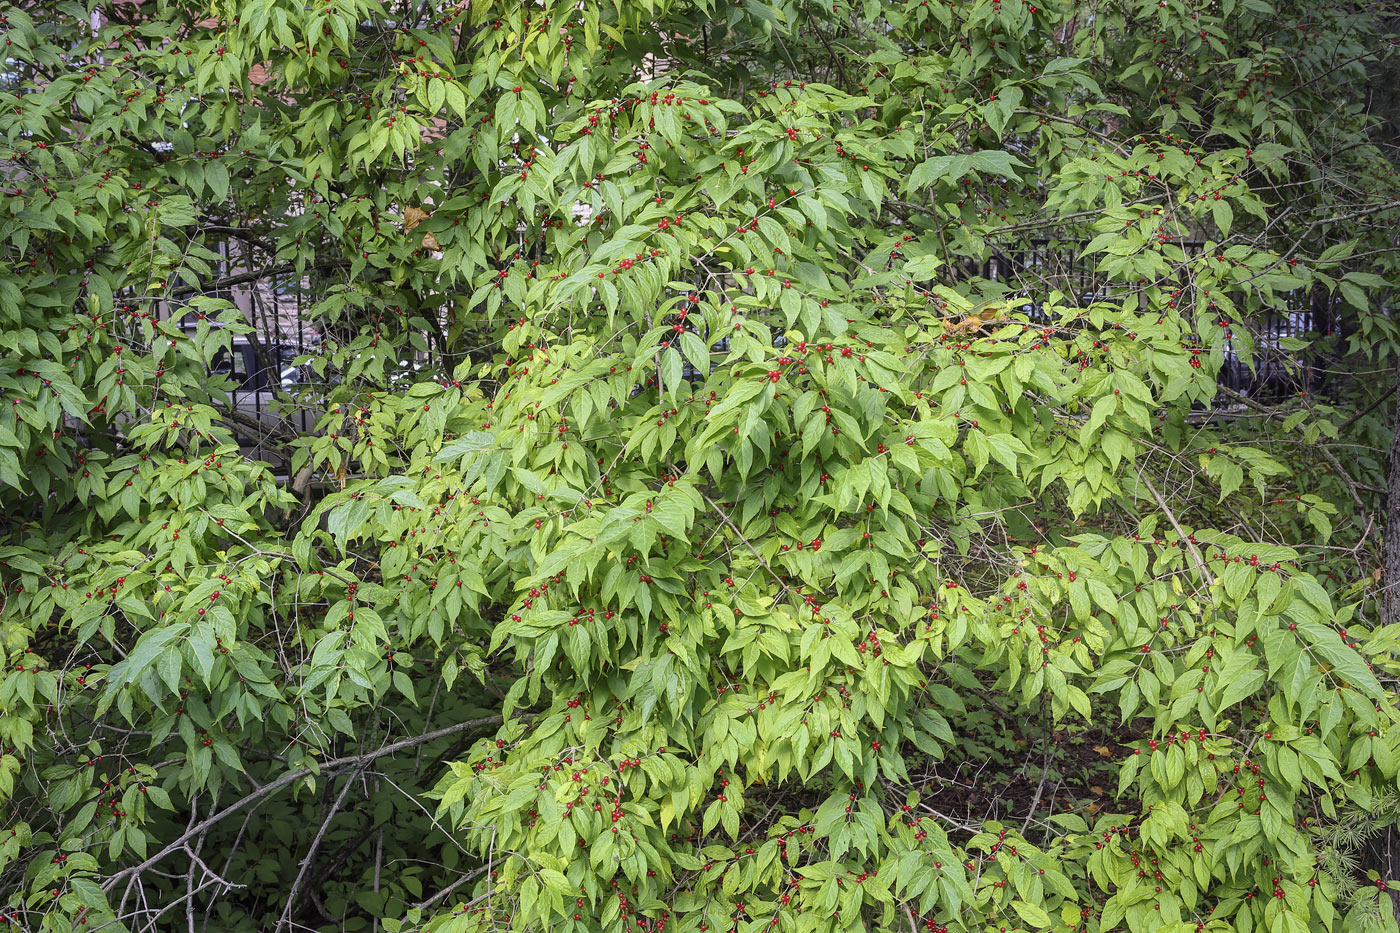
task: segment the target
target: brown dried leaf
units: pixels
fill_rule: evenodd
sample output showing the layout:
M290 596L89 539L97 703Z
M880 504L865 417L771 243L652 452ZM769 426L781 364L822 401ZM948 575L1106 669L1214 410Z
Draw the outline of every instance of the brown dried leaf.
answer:
M428 218L430 214L417 207L409 207L404 210L403 225L404 233L409 233L420 223Z

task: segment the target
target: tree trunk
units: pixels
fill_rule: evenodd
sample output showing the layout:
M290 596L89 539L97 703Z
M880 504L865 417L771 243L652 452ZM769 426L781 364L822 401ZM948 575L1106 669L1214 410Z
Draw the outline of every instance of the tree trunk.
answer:
M1386 519L1382 543L1381 618L1384 625L1400 621L1400 385L1397 385L1397 404L1395 422L1395 433L1392 440L1387 476ZM1395 877L1396 851L1400 829L1393 821L1373 845L1384 850L1386 878ZM1400 925L1400 894L1392 892L1392 906L1397 924Z
M1387 479L1386 518L1382 549L1382 580L1381 617L1384 624L1400 623L1400 391L1397 391L1396 429L1391 445Z

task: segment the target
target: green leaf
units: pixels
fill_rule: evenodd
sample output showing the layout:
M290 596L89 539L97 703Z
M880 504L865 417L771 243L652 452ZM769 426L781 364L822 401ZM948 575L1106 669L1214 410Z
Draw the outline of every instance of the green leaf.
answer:
M1387 695L1361 655L1355 650L1343 644L1340 635L1335 631L1317 622L1300 620L1296 622L1298 632L1302 633L1309 645L1331 669L1334 676L1348 683L1354 688L1373 698L1380 699Z
M1255 669L1240 673L1226 681L1217 704L1217 711L1222 711L1253 695L1263 684L1266 678L1265 671Z
M204 167L204 179L214 199L218 201L223 201L227 199L230 185L230 179L228 170L222 160L214 159L206 163Z
M704 343L696 334L687 331L681 334L680 342L686 358L695 370L703 376L708 374L710 366L709 352Z
M447 462L457 459L467 458L474 454L492 450L496 447L497 441L495 435L484 431L472 431L466 433L459 438L444 445L434 458L435 462Z
M1019 916L1028 924L1038 929L1050 928L1052 922L1050 916L1040 907L1021 900L1013 900L1011 905Z
M1030 167L1009 152L1002 150L984 150L977 153L939 156L929 159L914 168L906 184L906 190L913 191L924 187L936 180L951 182L959 181L974 170L1016 179L1016 169Z
M1228 238L1233 220L1233 210L1229 202L1223 198L1212 203L1212 216L1216 226L1222 238Z
M661 354L659 371L663 384L668 392L674 395L681 390L683 365L680 351L674 347L668 347Z
M135 647L126 658L113 667L108 679L107 692L112 693L123 685L134 682L153 665L166 649L189 628L188 623L174 623L142 634Z
M392 676L393 686L416 707L417 703L414 687L411 680L405 672L401 670L395 670Z
M999 137L1003 135L1005 127L1015 110L1019 107L1024 95L1023 89L1019 86L1011 85L998 88L997 99L991 102L985 111L988 124Z

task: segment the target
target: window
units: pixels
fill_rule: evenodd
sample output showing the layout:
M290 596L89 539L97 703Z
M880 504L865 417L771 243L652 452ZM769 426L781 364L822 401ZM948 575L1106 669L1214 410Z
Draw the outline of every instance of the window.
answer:
M13 92L18 90L23 80L21 69L23 64L13 58L6 58L0 69L0 90Z

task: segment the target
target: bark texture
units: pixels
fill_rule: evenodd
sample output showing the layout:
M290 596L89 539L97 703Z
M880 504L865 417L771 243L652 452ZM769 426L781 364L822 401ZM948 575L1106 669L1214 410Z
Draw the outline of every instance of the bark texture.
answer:
M1400 391L1397 391L1397 404L1395 422L1396 429L1391 445L1387 477L1386 516L1382 550L1382 588L1381 611L1383 623L1390 624L1400 621Z

